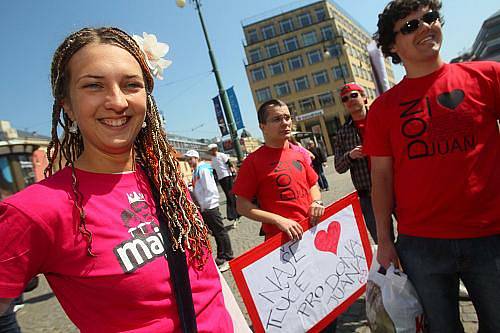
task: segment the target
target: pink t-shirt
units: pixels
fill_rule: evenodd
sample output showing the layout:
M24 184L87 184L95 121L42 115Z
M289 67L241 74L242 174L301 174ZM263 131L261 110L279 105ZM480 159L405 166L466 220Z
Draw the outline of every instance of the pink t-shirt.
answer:
M290 149L294 150L302 154L305 160L308 165L311 165L312 163L311 153L305 148L299 145L296 145L292 143L289 143L289 145Z
M13 298L21 294L27 282L38 273L43 273L68 316L82 332L178 332L180 328L174 295L171 286L168 264L164 256L163 240L160 234L151 193L146 177L141 170L127 174L97 174L77 170L77 177L85 211L87 227L93 234L93 251L96 257L87 256L87 244L75 227L78 220L78 211L73 207L71 184L71 168L65 168L48 179L33 185L0 203L0 298ZM201 272L189 267L190 280L199 332L232 332L232 322L224 304L219 277L213 260L209 260Z

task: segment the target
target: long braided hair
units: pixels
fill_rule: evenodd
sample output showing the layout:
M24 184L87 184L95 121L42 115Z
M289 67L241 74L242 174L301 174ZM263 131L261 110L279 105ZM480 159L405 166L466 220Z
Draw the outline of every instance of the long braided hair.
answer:
M158 214L162 214L170 231L172 248L175 251L188 249L190 253L189 259L198 269L202 268L210 253L210 248L206 226L200 218L195 205L187 197L187 189L182 177L174 149L168 142L156 104L152 95L154 81L142 51L134 40L124 31L111 27L84 28L69 35L55 51L51 68L51 81L54 100L52 118L51 140L47 149L48 165L45 171L45 177L51 176L57 163L60 170L64 159L64 164L72 168L72 188L74 196L74 204L80 214L77 228L86 240L88 254L92 256L92 232L87 228L82 195L79 190L74 163L84 150L84 144L80 130L70 132L72 121L64 111L62 106L64 99L69 97L69 75L68 62L77 51L89 44L112 44L127 50L138 62L142 68L147 96L146 127L141 129L135 140L134 147L136 162L142 166L149 179L154 196L159 198ZM58 135L58 124L63 128L62 142Z

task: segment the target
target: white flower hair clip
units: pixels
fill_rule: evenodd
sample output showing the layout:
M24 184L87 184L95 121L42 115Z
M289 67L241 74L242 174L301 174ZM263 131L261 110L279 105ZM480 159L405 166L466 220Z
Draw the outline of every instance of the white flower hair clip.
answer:
M172 61L164 59L162 58L168 53L169 49L168 44L159 42L154 34L149 34L143 31L143 37L137 35L133 35L133 38L137 43L143 52L149 67L153 76L163 81L163 70L171 65Z

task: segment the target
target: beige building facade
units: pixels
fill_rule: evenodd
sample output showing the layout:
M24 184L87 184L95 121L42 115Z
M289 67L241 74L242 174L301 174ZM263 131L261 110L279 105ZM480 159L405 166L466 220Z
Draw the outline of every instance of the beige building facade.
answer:
M279 98L288 104L298 130L319 133L329 155L334 154L332 149L336 131L346 121L347 113L340 100L339 91L343 84L354 81L364 87L370 104L376 96L375 85L370 60L366 46L372 41L370 34L366 31L348 14L332 1L318 1L313 3L287 8L283 8L243 21L243 28L245 37L246 71L256 108L269 98ZM394 78L390 62L384 61L390 86L394 85Z

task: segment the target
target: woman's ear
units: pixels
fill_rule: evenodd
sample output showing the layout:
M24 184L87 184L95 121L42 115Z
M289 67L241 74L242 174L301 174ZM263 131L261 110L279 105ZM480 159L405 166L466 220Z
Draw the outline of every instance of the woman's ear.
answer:
M74 113L71 107L71 103L70 103L69 99L65 98L60 103L63 109L63 112L73 121L75 121Z
M392 43L392 45L390 45L390 52L393 53L397 54L397 48L395 44L396 43Z

